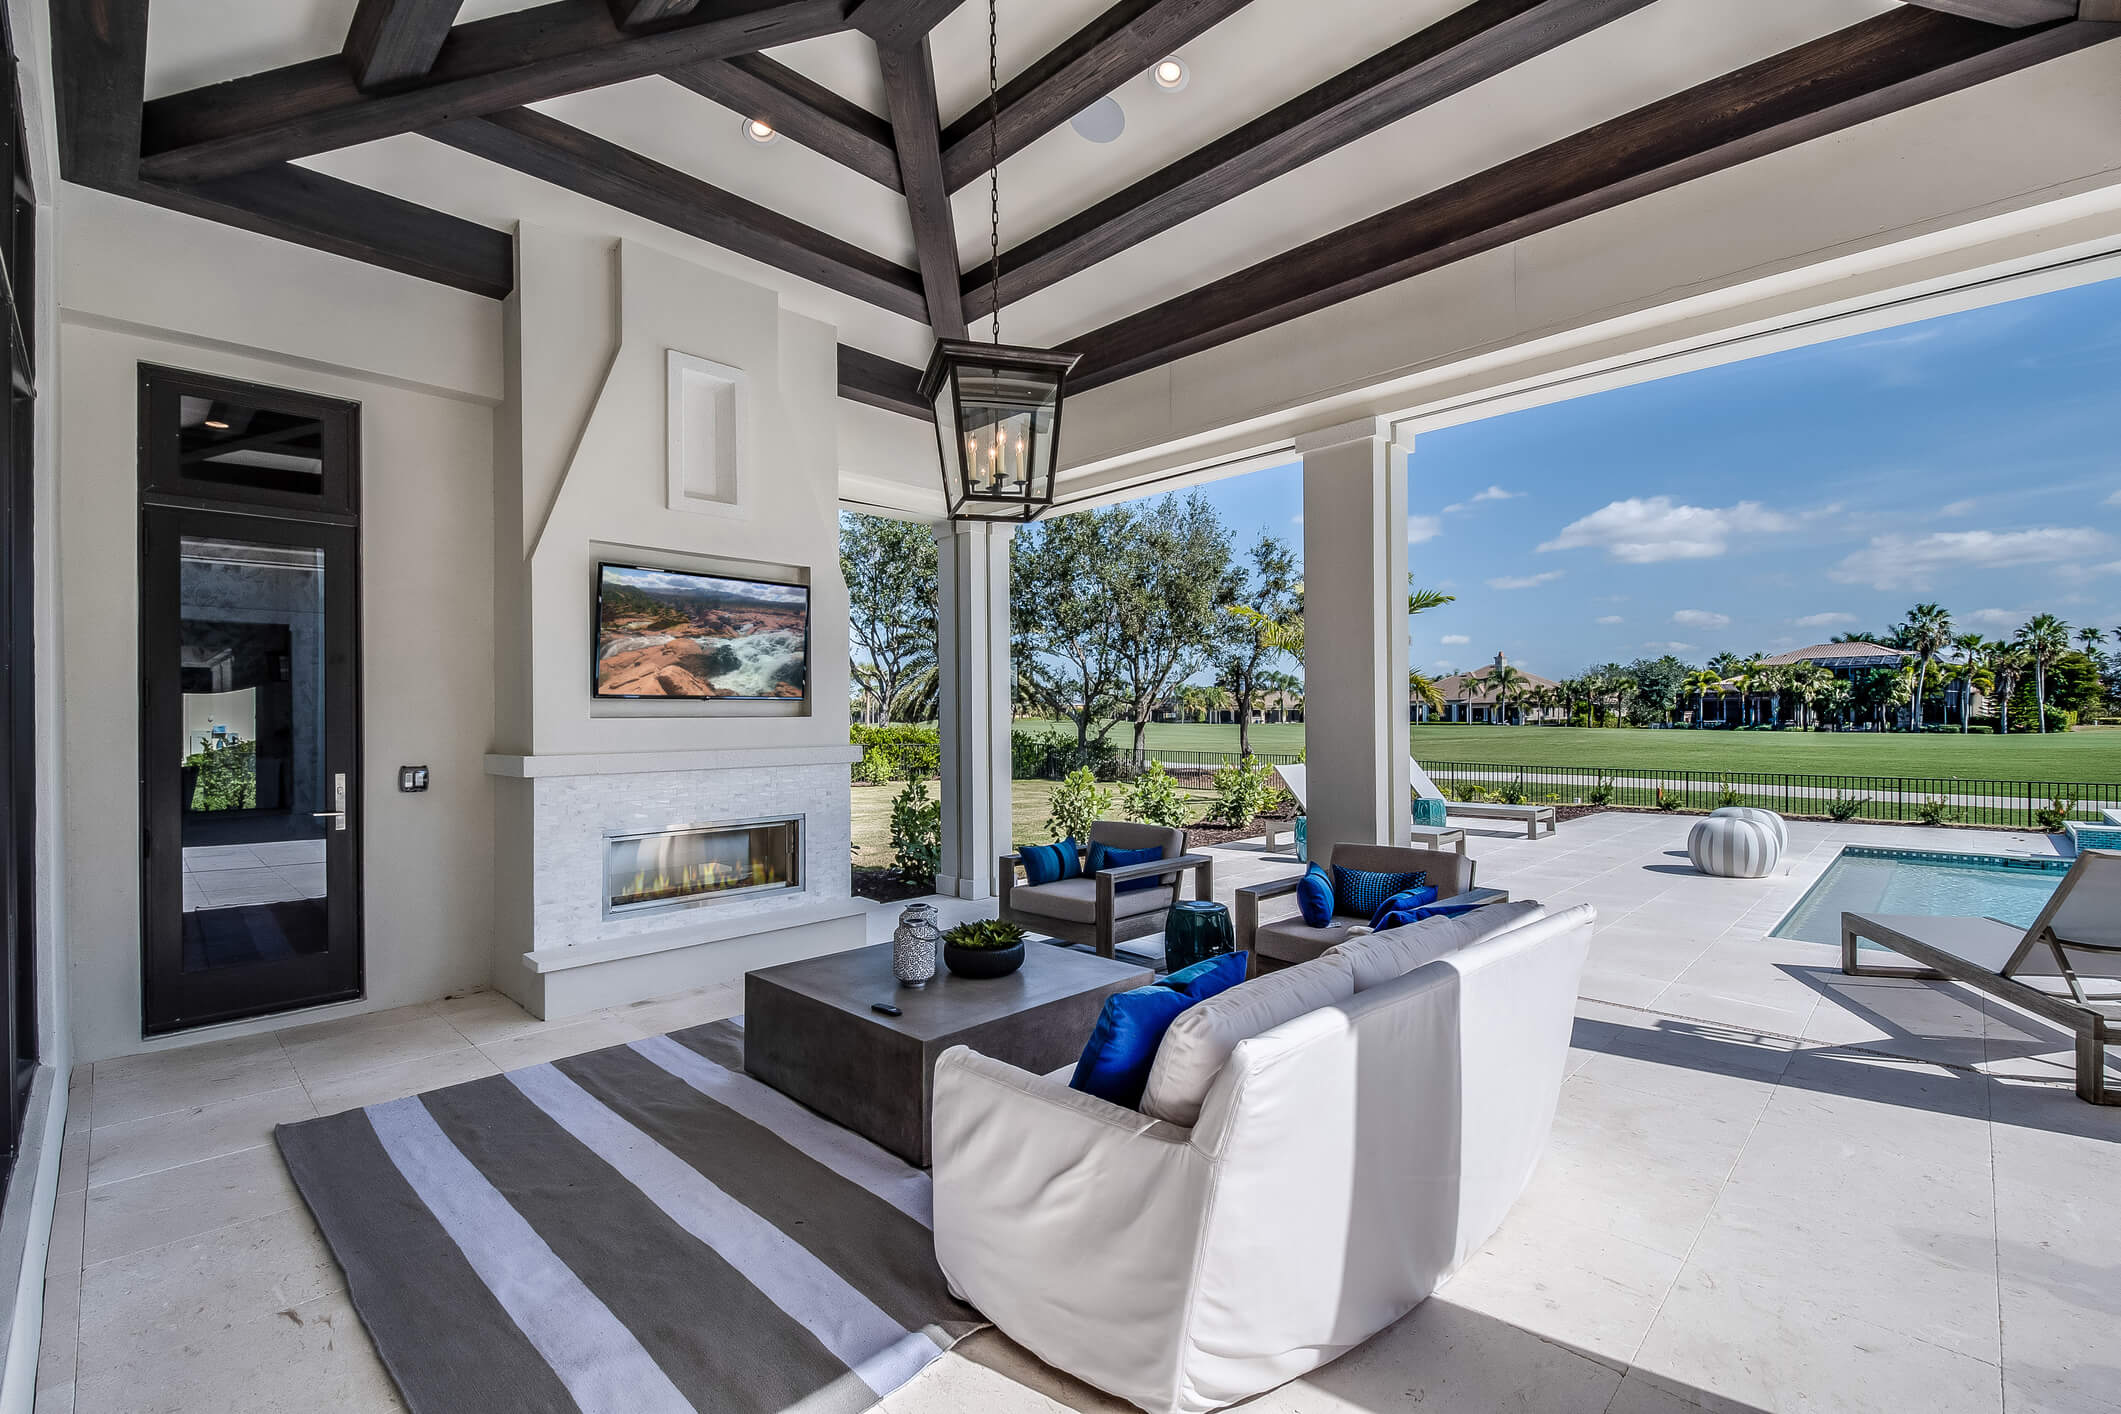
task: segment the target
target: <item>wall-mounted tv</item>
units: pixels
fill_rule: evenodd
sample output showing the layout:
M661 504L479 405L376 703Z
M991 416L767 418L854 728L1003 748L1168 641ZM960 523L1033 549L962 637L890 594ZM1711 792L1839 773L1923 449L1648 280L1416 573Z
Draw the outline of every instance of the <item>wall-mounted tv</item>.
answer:
M809 593L808 586L600 562L595 613L594 697L600 698L702 700L797 700L806 696L809 641Z

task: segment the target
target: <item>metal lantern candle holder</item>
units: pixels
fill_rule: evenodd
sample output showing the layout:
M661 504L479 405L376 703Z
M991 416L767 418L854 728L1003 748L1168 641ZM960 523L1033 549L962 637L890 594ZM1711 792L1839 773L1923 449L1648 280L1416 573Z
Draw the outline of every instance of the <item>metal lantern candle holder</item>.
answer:
M939 340L919 388L922 398L934 407L948 515L954 520L1033 520L1053 503L1056 460L1065 377L1081 356L1072 353L958 340Z

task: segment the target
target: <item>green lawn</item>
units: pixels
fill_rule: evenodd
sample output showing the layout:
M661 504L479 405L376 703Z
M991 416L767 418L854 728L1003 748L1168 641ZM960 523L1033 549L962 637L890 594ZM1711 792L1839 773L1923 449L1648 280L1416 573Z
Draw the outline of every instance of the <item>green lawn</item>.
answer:
M1515 765L1967 778L2104 783L2121 782L2121 729L2097 728L2045 735L1993 735L1601 729L1430 724L1410 728L1414 754L1420 760ZM1150 746L1190 752L1236 752L1236 727L1158 723L1148 728ZM1256 726L1251 729L1252 748L1258 752L1294 754L1302 749L1304 727L1297 724ZM1132 738L1122 727L1112 737L1124 747ZM1058 730L1057 724L1018 723Z
M886 867L892 862L889 843L891 803L904 786L900 781L880 786L853 785L851 790L854 854L852 863L865 867ZM1041 843L1053 838L1045 826L1056 781L1020 780L1012 783L1012 820L1014 844ZM1213 793L1183 785L1181 789L1203 809L1213 800ZM1123 808L1115 813L1124 818Z

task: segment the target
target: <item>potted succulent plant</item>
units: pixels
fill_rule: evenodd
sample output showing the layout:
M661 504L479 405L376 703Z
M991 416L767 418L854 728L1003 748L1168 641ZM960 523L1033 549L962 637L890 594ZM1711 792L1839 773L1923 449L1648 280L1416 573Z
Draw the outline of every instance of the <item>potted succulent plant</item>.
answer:
M985 920L958 924L943 935L943 963L954 975L971 979L986 979L1003 977L1019 969L1025 958L1025 932L1021 927L1001 920Z

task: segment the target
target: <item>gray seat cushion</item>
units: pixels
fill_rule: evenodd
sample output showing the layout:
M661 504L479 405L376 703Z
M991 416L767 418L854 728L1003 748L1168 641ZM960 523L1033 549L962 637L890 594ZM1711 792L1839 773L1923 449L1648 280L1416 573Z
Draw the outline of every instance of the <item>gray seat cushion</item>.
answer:
M1079 877L1036 886L1016 885L1008 894L1011 910L1082 924L1093 924L1096 919L1096 880L1091 877ZM1170 886L1117 893L1114 900L1115 920L1121 920L1170 909L1176 893Z
M1253 950L1261 956L1282 962L1299 963L1310 961L1344 940L1352 927L1366 926L1367 919L1337 917L1325 927L1313 927L1305 923L1299 915L1259 925L1253 938Z

